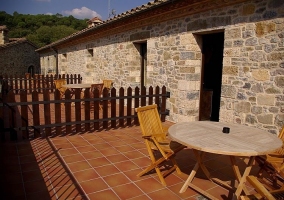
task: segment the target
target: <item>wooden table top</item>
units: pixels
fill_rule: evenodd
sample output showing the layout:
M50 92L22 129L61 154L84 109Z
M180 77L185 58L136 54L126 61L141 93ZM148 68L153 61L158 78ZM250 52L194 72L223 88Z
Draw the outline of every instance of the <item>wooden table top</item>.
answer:
M68 84L62 85L63 87L75 89L78 88L82 89L87 88L91 88L91 84L93 83L82 83L80 84Z
M207 152L226 155L241 156L251 156L264 155L270 153L274 151L282 146L282 141L275 135L260 129L243 125L238 124L217 122L207 121L195 121L193 122L183 122L172 125L168 130L170 138L188 147ZM230 133L227 134L222 132L223 127L230 127Z

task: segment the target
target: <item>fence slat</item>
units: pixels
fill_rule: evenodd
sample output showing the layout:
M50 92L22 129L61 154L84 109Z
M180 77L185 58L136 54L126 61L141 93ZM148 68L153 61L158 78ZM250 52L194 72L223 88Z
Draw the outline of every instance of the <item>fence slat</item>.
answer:
M160 111L163 113L166 112L166 97L167 99L166 95L167 93L166 88L164 85L162 88L162 94L163 94L165 95L161 97L161 107ZM164 122L165 122L166 117L164 116L166 115L161 115L161 121Z
M61 103L59 102L60 103L55 103L55 111L54 115L55 113L54 119L55 117L55 122L56 124L61 123ZM60 100L61 95L59 90L55 90L54 97L55 95L55 100ZM56 126L56 135L61 135L61 126Z
M77 121L81 121L81 102L75 102L75 120ZM81 99L81 90L80 88L76 88L75 91L75 99ZM81 124L76 124L76 133L82 132L81 131Z
M33 114L32 112L33 118L33 122L34 126L40 125L40 123L39 104L33 104ZM32 101L34 102L39 101L38 91L37 93L37 91L33 91L32 96ZM38 128L34 128L34 137L39 137L40 135L40 129Z
M28 105L24 105L22 106L21 107L21 115L22 127L27 127L28 127L29 123L28 125ZM27 92L25 91L21 91L20 94L20 101L23 102L27 102ZM22 131L23 139L28 139L29 137L29 129L27 128L26 129Z
M55 86L53 83L54 80L58 78L66 78L65 74L63 75L47 75L45 76L41 74L35 74L31 77L29 73L25 75L9 75L11 76L5 75L0 75L0 81L3 80L8 83L8 90L13 90L15 94L19 94L21 90L27 90L30 95L34 90L35 90L41 93L45 90L50 90L50 92L54 92L55 90ZM67 75L67 83L81 83L82 78L79 73L78 75L71 76ZM73 79L75 80L70 80Z
M72 121L71 118L72 115L71 110L71 102L66 102L65 105L65 120L66 122L70 122ZM66 90L65 94L65 98L66 100L70 100L71 98L71 92L70 90ZM66 134L71 133L72 127L71 125L66 125Z
M110 102L111 100L110 106L111 104L111 118L115 118L117 116L116 113L117 108L116 99L111 99ZM110 95L111 93L111 97L116 97L116 90L115 88L111 88L110 93L111 91ZM113 119L111 121L111 128L115 128L117 127L116 125L116 121L117 120Z
M122 99L119 99L119 117L125 116L124 115L124 99L121 97L124 97L124 89L122 88L120 88L119 93L119 97ZM120 119L119 120L119 126L122 127L124 126L124 119L122 118Z
M82 98L80 89L75 89L75 95L71 96L71 90L66 90L64 97L61 99L60 91L56 89L54 93L49 93L49 90L43 90L43 96L36 90L29 94L27 90L21 90L20 95L15 95L12 90L7 94L3 92L0 107L0 114L3 120L2 123L4 128L1 131L3 140L16 140L27 139L30 137L46 137L66 134L77 133L84 131L97 130L121 127L129 126L138 124L137 114L134 110L134 108L152 103L154 98L158 105L161 116L161 120L165 121L166 107L166 101L169 96L166 91L166 87L162 87L162 94L158 85L153 93L153 87L149 87L149 91L145 88L142 89L140 95L140 90L137 86L134 91L129 87L126 91L121 87L118 92L115 88L111 89L110 93L104 89L103 97L99 97L99 91L94 89L94 97L90 99L89 89L84 90L84 98ZM27 132L32 128L33 134ZM99 108L102 104L102 109ZM91 116L92 111L94 114Z
M139 89L137 86L135 89L135 96L136 96L138 97L134 98L135 102L134 106L135 108L139 107L139 97L138 99L139 93ZM138 118L136 118L138 117L134 118L134 122L137 126L139 123ZM137 113L135 112L136 117L137 115Z
M108 118L108 99L107 101L106 99L102 101L102 108L103 118ZM109 97L109 92L107 88L104 88L103 91L103 97L105 98ZM108 121L103 121L103 128L106 129L108 128Z
M44 116L45 124L51 124L51 110L50 106L52 105L48 104L44 104ZM50 101L50 94L48 90L44 90L43 93L43 97L44 101ZM51 128L49 127L48 126L45 130L45 137L50 136L51 136Z
M84 103L85 117L86 122L88 120L90 120L90 103L91 102L87 101L82 102ZM90 97L90 89L88 88L86 89L85 89L84 93L84 97L85 99L89 99ZM85 123L85 131L90 131L90 123L88 122L89 123Z
M128 116L132 115L132 100L133 99L129 98L127 100L127 114ZM132 89L130 86L127 90L127 96L131 96L132 94ZM127 118L127 125L130 126L131 124L131 118Z

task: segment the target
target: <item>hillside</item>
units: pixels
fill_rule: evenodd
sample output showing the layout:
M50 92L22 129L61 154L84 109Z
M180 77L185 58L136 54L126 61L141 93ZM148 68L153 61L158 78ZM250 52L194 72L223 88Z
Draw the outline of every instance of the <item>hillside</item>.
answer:
M77 19L72 16L65 17L60 14L51 15L37 14L39 15L21 14L14 12L12 16L4 11L0 11L0 26L6 25L9 30L8 34L9 38L20 38L24 37L39 47L46 45L58 40L71 34L75 32L83 29L87 27L87 23L86 22L90 19L85 19L83 20Z

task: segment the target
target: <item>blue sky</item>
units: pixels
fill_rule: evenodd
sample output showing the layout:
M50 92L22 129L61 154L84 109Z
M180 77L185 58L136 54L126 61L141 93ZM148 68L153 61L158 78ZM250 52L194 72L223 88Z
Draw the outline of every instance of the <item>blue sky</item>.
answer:
M94 17L99 17L103 20L108 19L110 14L113 9L116 15L136 7L147 3L154 0L0 0L0 11L4 11L12 15L15 11L21 14L54 14L58 13L66 16L72 15L76 18L80 19L84 19L86 18L90 19Z

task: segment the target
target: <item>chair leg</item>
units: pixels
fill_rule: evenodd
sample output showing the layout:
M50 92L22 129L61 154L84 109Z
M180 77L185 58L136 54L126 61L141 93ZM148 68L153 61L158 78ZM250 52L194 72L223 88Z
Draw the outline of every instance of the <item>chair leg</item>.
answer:
M164 178L164 174L162 174L160 169L158 168L160 167L156 167L155 169L157 174L158 174L158 176L162 184L162 185L166 186L166 183Z

